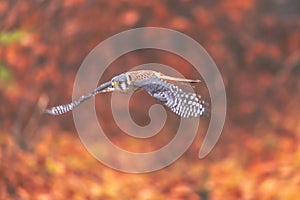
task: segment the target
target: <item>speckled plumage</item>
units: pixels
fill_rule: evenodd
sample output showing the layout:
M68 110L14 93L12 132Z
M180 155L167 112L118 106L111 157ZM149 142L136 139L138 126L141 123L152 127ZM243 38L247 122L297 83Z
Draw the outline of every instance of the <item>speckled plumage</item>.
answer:
M185 118L202 116L206 112L208 112L206 104L203 100L202 101L200 96L194 93L189 92L185 92L177 86L171 83L169 83L158 78L153 78L150 80L146 81L141 87L147 91L153 97L169 108L178 115Z

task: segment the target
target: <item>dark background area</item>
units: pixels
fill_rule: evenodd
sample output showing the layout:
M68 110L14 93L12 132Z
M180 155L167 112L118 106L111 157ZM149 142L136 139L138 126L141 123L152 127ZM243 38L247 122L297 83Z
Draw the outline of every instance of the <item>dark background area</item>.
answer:
M299 99L300 83L300 4L297 0L285 1L275 0L211 1L181 0L177 1L123 0L102 1L68 0L45 0L17 1L0 1L0 99L2 104L0 108L0 199L196 199L297 199L300 195L299 191L300 181L300 124L299 117L300 103ZM215 61L222 75L226 89L228 108L226 122L221 138L213 150L206 158L199 160L197 155L208 119L204 120L194 143L182 158L169 167L153 173L138 175L127 174L112 170L98 162L86 151L75 130L72 114L55 117L39 114L42 108L71 101L74 80L78 69L86 56L97 44L111 36L128 29L147 26L162 27L174 29L190 36L204 47ZM134 52L117 59L107 70L101 80L105 81L138 65L150 62L162 63L173 67L187 77L196 78L193 69L188 63L176 56L162 51L145 50L140 52ZM158 138L144 145L120 135L119 130L109 117L103 117L105 128L111 132L110 137L114 142L122 147L137 151L161 146L173 135L167 132L175 123L168 123L162 131L163 139ZM143 93L137 95L131 106L133 118L140 124L147 124L149 120L146 114L147 107L156 102ZM109 109L101 108L102 103L97 103L97 110L104 115L111 116ZM208 98L204 86L200 86L199 93ZM141 107L140 101L146 102L146 109ZM102 97L109 101L109 94ZM177 117L171 114L171 122Z

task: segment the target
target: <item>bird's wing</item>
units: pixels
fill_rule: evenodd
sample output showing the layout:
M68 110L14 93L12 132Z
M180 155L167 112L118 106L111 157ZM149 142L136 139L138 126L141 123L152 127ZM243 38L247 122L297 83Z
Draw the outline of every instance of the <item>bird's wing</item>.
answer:
M63 114L72 110L79 105L93 96L95 96L91 93L88 94L88 95L80 97L80 98L68 104L61 105L57 106L47 109L44 110L44 113L54 115L59 115Z
M89 99L99 93L106 92L108 92L111 85L111 82L109 81L102 84L90 93L84 96L82 96L78 99L68 104L61 105L57 106L44 110L44 113L54 115L59 115L63 114L72 110L76 107L78 106L85 101Z
M209 113L206 103L202 100L200 96L194 93L189 92L185 92L177 86L171 83L165 81L158 78L150 78L137 83L136 84L137 86L142 88L146 90L149 94L166 106L178 115L185 118L194 117L199 117L205 114Z

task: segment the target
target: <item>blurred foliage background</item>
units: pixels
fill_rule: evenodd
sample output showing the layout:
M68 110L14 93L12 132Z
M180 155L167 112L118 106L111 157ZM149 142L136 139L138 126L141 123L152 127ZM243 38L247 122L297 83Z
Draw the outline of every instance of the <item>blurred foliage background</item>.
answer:
M286 1L274 0L245 0L241 1L219 0L206 1L188 0L142 0L113 0L109 1L99 0L51 0L6 1L2 0L0 6L0 99L2 104L0 111L0 199L173 199L213 200L222 199L298 199L300 195L300 125L299 117L300 103L299 99L300 83L300 2L295 0ZM213 58L222 74L227 91L228 109L226 123L220 139L212 152L205 159L199 160L197 155L208 121L204 120L195 141L188 151L174 164L162 170L148 174L136 175L123 173L110 169L97 161L86 151L76 132L71 114L57 117L40 115L41 108L71 101L72 89L76 73L80 65L89 52L100 42L115 34L128 29L149 26L170 28L186 34L201 44ZM157 62L166 64L175 68L187 77L195 78L194 72L186 62L174 55L146 50L145 52L133 53L122 57L110 66L101 80L106 80L137 65L149 62ZM105 101L97 103L97 108L105 117L101 117L112 141L122 147L139 151L161 146L173 136L167 128L162 130L159 137L149 141L146 145L139 145L137 141L123 135L114 123L108 109L102 108L109 99L109 95L104 96ZM133 118L144 124L148 123L147 109L133 109ZM140 101L146 102L147 107L154 103L144 92L133 101L134 108L140 108ZM168 123L169 128L175 125Z

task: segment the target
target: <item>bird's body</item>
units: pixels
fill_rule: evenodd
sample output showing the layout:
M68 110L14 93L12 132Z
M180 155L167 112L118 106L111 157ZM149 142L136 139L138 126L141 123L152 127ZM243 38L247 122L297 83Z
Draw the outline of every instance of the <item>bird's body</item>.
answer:
M145 90L153 97L169 108L174 112L180 116L185 118L192 117L199 117L209 112L205 102L201 98L200 96L194 93L185 92L177 86L167 81L189 82L192 83L199 82L199 80L195 80L179 78L164 75L162 73L150 70L139 70L137 71L130 71L119 75L112 78L111 81L102 84L92 92L85 96L83 96L69 104L53 107L50 109L45 110L45 113L56 115L62 114L66 112L70 111L79 105L83 102L99 93L109 92L116 91L127 93L132 92L140 88Z

